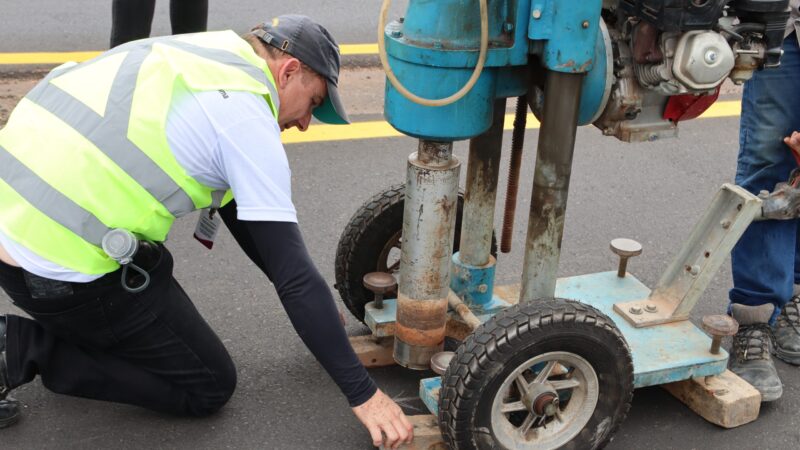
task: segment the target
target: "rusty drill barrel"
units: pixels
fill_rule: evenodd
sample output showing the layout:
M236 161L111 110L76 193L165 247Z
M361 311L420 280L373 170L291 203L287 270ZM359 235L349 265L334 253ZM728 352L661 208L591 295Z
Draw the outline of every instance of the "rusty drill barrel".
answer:
M449 290L450 264L457 206L458 186L460 163L452 154L453 142L440 142L420 140L418 151L409 155L408 164L402 236L402 247L398 293L394 351L394 358L398 364L411 369L425 370L430 368L430 357L443 349Z

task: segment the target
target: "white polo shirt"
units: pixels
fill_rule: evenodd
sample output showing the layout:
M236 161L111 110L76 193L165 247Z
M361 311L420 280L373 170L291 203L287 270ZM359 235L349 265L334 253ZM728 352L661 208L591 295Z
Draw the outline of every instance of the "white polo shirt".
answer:
M285 151L280 140L280 127L263 98L254 93L222 90L194 93L188 91L176 92L168 117L166 130L168 143L179 164L196 180L215 189L231 189L237 202L237 216L240 220L259 221L297 222L296 211L291 199L291 173ZM76 282L89 282L100 277L76 272L58 265L37 255L0 232L0 243L15 261L27 271L46 278Z

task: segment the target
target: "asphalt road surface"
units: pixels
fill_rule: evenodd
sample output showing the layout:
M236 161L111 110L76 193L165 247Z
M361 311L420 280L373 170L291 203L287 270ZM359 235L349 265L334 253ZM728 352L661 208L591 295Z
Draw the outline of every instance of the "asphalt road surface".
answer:
M12 393L24 403L24 419L14 427L0 431L0 449L67 448L161 448L370 449L370 437L350 412L345 400L295 334L269 281L250 263L224 229L214 250L208 251L191 238L195 216L178 220L167 243L176 260L175 274L229 350L238 368L239 386L230 403L217 415L204 419L177 418L130 407L56 395L44 389L38 379ZM620 236L636 239L644 245L644 254L630 261L628 270L649 286L653 286L721 184L733 178L737 150L738 118L698 119L681 125L681 138L646 144L623 144L589 126L579 129L560 268L561 277L615 269L617 261L608 249L609 241ZM406 157L417 145L411 138L389 138L287 145L287 151L293 172L293 194L301 226L315 262L332 287L334 278L333 262L338 236L361 203L384 187L404 181ZM696 449L779 449L800 447L800 371L779 361L777 366L784 383L783 399L763 406L757 422L730 431L705 422L660 388L637 389L630 413L608 448ZM110 2L93 0L23 2L6 0L0 9L0 52L101 50L107 46L110 24ZM374 43L379 1L318 1L268 2L211 0L209 29L245 29L263 18L296 11L317 17L343 43ZM528 130L513 252L498 259L498 284L519 283L537 130ZM371 371L381 388L400 401L409 415L427 412L416 396L419 379L431 375L394 367ZM380 75L360 73L358 78L370 87L349 97L348 104L356 121L379 119L382 91L374 82ZM692 313L692 320L724 310L730 281L729 263L724 264ZM169 34L167 1L158 1L152 35ZM366 329L349 316L348 333L365 334ZM0 313L16 312L0 293ZM466 163L466 144L456 144L457 156ZM501 213L498 207L494 220L499 230ZM398 0L394 10L401 11L403 2ZM506 158L510 133L506 133ZM505 186L504 169L499 184Z
M24 404L24 418L18 425L0 432L0 448L179 448L370 449L370 439L350 411L342 395L296 336L269 281L250 263L224 229L215 248L209 252L191 238L195 216L178 220L167 244L176 259L176 276L225 343L238 367L239 383L235 395L221 413L206 419L175 418L132 407L56 395L44 389L38 380L13 391ZM652 287L720 185L730 180L735 170L738 118L698 119L682 125L680 139L643 144L622 144L590 127L579 128L559 275L566 276L615 269L617 261L607 248L611 238L633 237L644 245L644 253L630 262L627 270ZM293 172L293 193L303 231L314 260L332 287L334 278L333 262L337 240L352 214L366 198L388 185L404 181L406 155L415 149L415 141L405 137L287 145L287 151ZM630 413L609 448L617 449L646 448L661 449L798 448L800 441L796 411L800 410L800 371L778 361L778 368L785 385L784 397L776 403L764 405L758 422L728 431L707 423L660 388L637 389ZM513 252L499 257L498 284L519 282L537 130L528 130ZM431 375L394 367L371 371L380 386L403 404L409 415L426 412L416 396L419 378ZM730 281L729 264L723 266L691 316L696 322L702 315L724 311ZM357 96L355 120L374 120L382 102L379 88ZM353 336L367 331L351 317L347 329ZM456 144L457 156L466 162L466 143ZM1 313L15 312L9 302L0 303ZM498 209L495 221L499 229L500 213Z
M100 50L108 48L111 25L111 0L72 0L68 1L50 0L3 0L0 4L0 52L77 51ZM297 13L311 16L328 28L340 44L376 43L378 15L382 1L376 0L293 0L287 1L267 0L209 0L209 30L232 29L242 33L260 22L281 14ZM152 36L170 34L169 15L169 0L158 0L156 4L152 30ZM407 0L393 0L389 18L396 18L405 11Z

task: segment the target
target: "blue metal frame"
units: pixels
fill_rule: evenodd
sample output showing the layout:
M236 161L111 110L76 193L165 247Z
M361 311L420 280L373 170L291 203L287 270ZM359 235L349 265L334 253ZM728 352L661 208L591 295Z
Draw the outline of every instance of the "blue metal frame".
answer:
M550 70L573 73L584 73L591 70L594 61L595 43L597 39L602 0L578 0L574 1L554 0L534 0L529 18L528 37L532 40L545 40L542 56L544 65Z
M458 251L452 256L451 265L451 288L464 302L472 310L477 314L492 311L496 309L493 300L496 260L492 257L487 265L480 267L473 266L461 262Z
M691 378L717 375L725 371L729 354L722 349L718 355L710 354L711 338L689 321L685 321L645 328L635 328L624 319L613 311L613 304L647 297L651 290L631 275L619 279L614 271L591 274L559 279L556 288L556 297L574 299L593 306L610 317L626 338L632 354L634 369L634 387L638 388L674 382ZM438 401L441 377L420 380L420 397L433 414L438 414Z

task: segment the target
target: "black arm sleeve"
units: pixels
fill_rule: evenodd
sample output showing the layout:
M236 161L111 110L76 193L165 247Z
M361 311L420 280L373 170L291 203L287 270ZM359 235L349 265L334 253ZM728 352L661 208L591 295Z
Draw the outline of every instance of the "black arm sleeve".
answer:
M234 237L245 252L273 283L293 326L305 344L336 383L347 398L351 406L358 406L370 398L376 391L377 387L353 351L341 322L330 290L313 264L307 251L298 226L294 223L280 222L242 221L236 219L236 205L232 202L220 210L221 216Z

